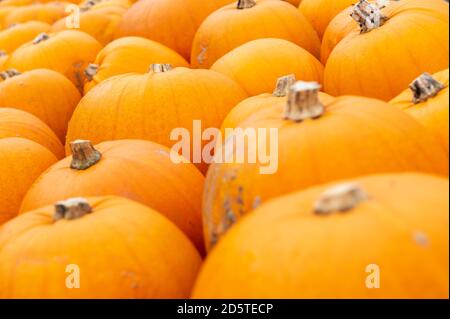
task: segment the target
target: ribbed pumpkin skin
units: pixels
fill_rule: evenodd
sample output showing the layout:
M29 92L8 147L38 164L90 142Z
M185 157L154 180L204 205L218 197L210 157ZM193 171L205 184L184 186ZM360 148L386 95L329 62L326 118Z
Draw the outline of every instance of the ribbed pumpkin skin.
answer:
M321 194L337 183L312 188L302 192L296 192L273 200L261 206L231 229L218 244L208 257L197 280L193 293L193 298L314 298L351 298L448 298L449 217L448 212L448 180L435 176L409 173L405 174L379 175L357 178L355 180L370 198L347 212L321 216L315 215L313 207ZM371 272L365 269L371 263L380 267L380 289L368 289L365 283Z
M96 85L106 79L116 75L128 73L144 73L148 71L151 64L164 63L170 64L176 67L189 67L188 62L176 52L161 44L154 41L139 37L124 37L116 40L110 43L99 52L94 63L99 66L97 73L92 79L85 84L84 91L86 93Z
M111 6L100 9L93 9L80 13L80 27L79 31L82 31L90 35L100 42L103 45L105 45L113 40L118 25L123 15L127 9L120 6ZM67 29L66 24L66 18L62 18L53 24L51 29L53 33Z
M252 117L253 114L263 112L267 112L272 113L274 107L280 107L286 103L286 97L278 97L271 94L265 93L259 95L250 97L242 101L233 108L228 114L222 123L221 131L224 135L226 128L234 128L239 127L241 123ZM319 92L319 98L322 103L326 103L334 98L323 92Z
M389 103L402 109L415 118L437 136L446 150L448 155L449 141L449 69L434 74L431 76L445 86L435 97L431 97L426 101L416 104L413 103L413 92L408 88Z
M72 141L78 139L89 139L94 145L103 141L121 139L146 139L170 147L179 141L170 141L170 134L174 128L186 128L192 133L193 120L201 120L202 128L219 127L229 110L246 97L244 91L234 82L222 74L207 70L193 70L179 67L165 73L131 74L116 76L101 83L93 89L82 99L77 107L69 124L67 136L67 141ZM195 163L204 173L207 167L204 163ZM65 153L70 153L67 144Z
M78 171L70 168L71 156L64 159L52 166L36 181L23 200L21 208L22 213L69 198L76 197L114 195L128 198L142 203L162 213L180 228L193 242L200 251L204 253L201 213L201 201L204 177L191 163L175 164L170 160L169 149L150 141L132 140L121 140L101 143L94 147L103 155L100 162L85 170ZM55 189L54 184L59 184Z
M31 70L41 68L45 68L57 71L66 76L81 91L83 90L84 78L85 78L84 71L90 61L94 61L97 54L102 48L101 44L91 36L83 32L70 30L66 30L50 35L49 39L36 44L30 42L17 49L14 53L12 53L6 63L6 68L14 68L23 71Z
M39 33L46 32L50 29L50 25L46 23L37 21L31 21L29 22L21 23L0 32L0 49L7 53L11 53L23 44L33 40Z
M33 141L45 147L53 153L58 158L62 158L64 155L64 148L60 141L53 131L42 121L38 118L31 114L18 109L0 107L0 138L13 137L22 137Z
M5 54L0 53L0 71L3 70L3 67L5 63L8 58L8 56L9 55ZM0 79L0 83L1 82L4 80Z
M56 157L45 147L33 141L24 138L14 137L0 138L0 225L17 215L19 211L21 201L29 188L38 176L51 165L57 161Z
M197 251L184 234L162 215L143 205L120 197L106 196L87 199L92 208L92 213L75 220L65 220L53 221L54 206L48 206L23 214L5 225L0 232L0 298L124 298L188 298L202 260ZM66 278L71 274L65 271L68 265L78 265L80 272L80 287L76 289L66 289Z
M322 38L320 60L325 66L328 58L335 46L344 38L356 28L354 19L349 18L353 7L348 7L335 16L329 23L324 33Z
M73 84L69 80L59 73L51 70L42 69L38 69L22 73L22 74L0 82L0 107L11 107L21 109L34 115L46 123L55 133L62 142L64 142L67 128L67 124L75 108L81 97L79 93Z
M17 6L28 5L34 2L33 0L2 0L0 3L0 7L9 6Z
M68 3L66 2L51 2L49 3L35 3L31 5L27 6L15 7L10 12L4 20L4 27L7 27L13 24L17 23L21 23L29 21L39 21L47 23L51 25L58 20L67 15L65 8Z
M143 0L135 3L124 16L117 32L117 38L128 36L141 36L155 41L167 46L182 55L185 59L189 60L190 56L191 48L195 33L202 22L208 15L223 6L233 2L233 0L169 0Z
M410 0L406 1L393 2L381 11L390 19L386 23L377 29L361 34L355 21L355 29L342 39L333 50L327 61L324 77L324 91L334 96L352 94L378 98L388 101L403 91L408 84L423 72L434 73L448 67L449 35L448 3L438 0L423 1L419 0ZM384 49L380 51L379 47L384 47L386 42L390 44Z
M322 82L323 76L323 67L319 61L306 50L291 42L281 39L258 39L247 43L233 50L225 55L215 62L211 69L212 70L226 75L242 86L249 96L272 92L274 84L279 77L288 74L295 74L297 78L302 80Z
M236 3L231 4L220 9L208 16L197 31L192 47L191 60L192 67L208 68L221 57L235 48L250 41L263 38L280 38L293 42L308 51L315 56L319 58L320 45L320 41L315 31L303 15L293 6L278 0L260 0L254 7L246 9L237 9Z
M404 112L382 101L367 98L346 96L332 99L323 99L326 110L322 117L315 120L306 120L299 123L281 119L286 102L282 100L273 106L254 113L238 126L242 128L278 128L278 168L274 174L261 174L260 167L269 164L235 163L211 164L207 174L202 208L207 249L211 248L217 237L221 235L224 224L230 210L236 219L251 210L255 204L286 193L331 181L369 174L416 171L448 176L448 156L436 138L415 120ZM256 152L255 147L248 147L249 154Z
M300 5L299 8L301 12L308 20L314 28L318 34L321 39L327 27L333 18L343 10L348 7L354 4L356 2L353 0L303 0Z
M6 23L6 19L10 12L11 13L16 7L14 6L3 6L1 7L0 8L0 30L2 30L7 27Z

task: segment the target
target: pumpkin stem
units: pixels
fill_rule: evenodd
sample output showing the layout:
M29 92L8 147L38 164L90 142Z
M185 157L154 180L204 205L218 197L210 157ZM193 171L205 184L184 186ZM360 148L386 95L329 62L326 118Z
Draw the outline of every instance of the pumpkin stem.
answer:
M279 78L278 79L277 81L275 91L274 89L273 95L277 97L283 97L287 95L290 87L291 86L295 83L296 79L294 74L290 74L290 75L283 76Z
M90 10L93 7L97 4L101 2L101 0L90 0L86 2L80 7L80 11L83 12Z
M40 43L49 39L50 37L49 35L43 32L41 33L37 36L36 35L35 39L31 42L35 45Z
M167 72L173 69L173 66L170 64L151 64L150 68L150 72L157 73L162 73Z
M237 9L246 9L254 7L256 5L256 1L254 0L238 0L237 7Z
M2 78L4 80L20 75L21 73L15 69L8 69L8 70L1 72L0 73L0 78Z
M96 164L101 158L101 153L94 148L89 140L77 140L70 143L70 145L72 152L72 160L70 166L73 169L80 170L84 170Z
M287 119L298 122L308 119L315 119L321 116L324 112L324 107L319 100L318 93L321 86L316 82L310 82L298 81L289 88L287 101L284 112L284 118Z
M71 220L78 219L92 212L92 209L87 200L83 198L73 198L66 200L57 202L55 205L55 209L53 217L54 221L58 221L62 219Z
M361 33L365 33L377 28L383 25L387 20L387 16L383 15L378 5L369 3L367 0L360 0L357 4L353 6L353 11L350 16L358 23L360 27Z
M432 97L436 96L441 90L446 87L441 83L432 77L429 73L425 72L413 81L409 86L409 87L413 93L413 102L416 104L427 100Z
M88 81L92 81L94 77L98 72L99 66L98 64L89 64L87 68L84 71L84 73Z
M314 206L314 210L315 214L322 215L326 215L330 214L334 212L345 212L350 210L356 207L360 203L368 199L368 195L364 191L358 184L354 183L346 183L335 186L329 189L322 194Z

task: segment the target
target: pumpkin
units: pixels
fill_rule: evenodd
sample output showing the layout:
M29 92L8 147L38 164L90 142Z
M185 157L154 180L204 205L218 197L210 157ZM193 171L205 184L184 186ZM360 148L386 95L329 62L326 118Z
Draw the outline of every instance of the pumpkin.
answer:
M297 7L299 6L299 4L303 1L301 0L283 0Z
M39 178L28 192L22 203L21 212L29 211L69 197L115 195L125 197L142 203L153 208L167 217L186 234L200 251L204 253L201 213L201 200L204 176L190 163L176 164L171 161L170 149L149 141L135 140L127 140L113 141L101 143L93 147L89 141L78 141L70 142L72 155L62 160L51 167L43 174ZM56 182L59 186L55 189Z
M299 81L290 88L287 99L255 113L239 124L241 131L246 132L254 130L266 132L265 141L247 145L247 159L256 158L254 162L248 160L237 160L242 153L236 140L237 133L225 137L226 142L222 148L229 152L216 152L216 156L222 160L210 165L206 179L203 203L204 227L206 234L206 244L209 249L232 224L255 206L271 198L293 191L328 182L367 174L412 171L448 175L448 157L443 148L432 134L406 113L380 100L351 96L319 98L318 91L320 87L317 83ZM268 159L254 155L267 153ZM273 129L278 133L275 137Z
M50 151L58 158L62 158L64 155L64 149L58 138L48 126L38 118L31 114L18 109L0 107L0 139L7 137L22 137L38 143L45 147Z
M294 74L290 74L278 78L273 93L264 93L256 96L252 96L242 101L233 108L228 114L222 123L221 131L224 137L226 133L226 129L233 129L239 127L240 123L244 121L255 113L266 109L270 111L276 104L285 103L290 86L296 82L296 78ZM327 101L327 99L331 99L331 97L325 93L319 91L319 99L322 101Z
M85 7L86 9L82 9L79 18L79 30L84 32L90 35L96 39L102 44L105 45L113 40L115 31L120 20L127 9L118 5L116 6L108 6L103 8L93 9L90 7ZM67 24L67 18L63 18L52 25L52 32L56 32L68 29Z
M85 84L84 91L86 93L95 86L106 79L116 75L135 72L140 73L144 73L148 71L149 65L164 62L162 63L170 64L176 67L188 67L189 65L179 54L163 45L148 39L137 37L124 37L116 40L110 43L99 52L94 63L90 64L85 72L89 81Z
M0 50L0 71L3 70L3 67L5 63L8 58L8 54L4 51ZM4 79L0 78L0 82Z
M38 35L43 32L47 32L51 27L47 23L36 21L31 21L29 22L21 23L14 25L7 29L0 32L0 49L7 53L11 53L23 44L32 40Z
M11 12L17 8L14 6L4 6L0 7L0 30L2 30L7 27L6 23L6 19Z
M19 211L20 204L25 194L36 178L51 165L57 161L56 157L45 147L31 140L19 137L7 137L0 140L0 225L17 215Z
M54 2L54 0L1 0L0 4L0 8L2 6L26 6L31 5L37 3L43 3ZM66 0L64 2L70 3L74 3L76 4L80 2L77 0Z
M181 231L166 218L154 210L139 203L123 198L110 196L87 198L73 198L28 212L5 224L0 231L0 298L80 298L84 299L99 298L103 299L156 298L188 298L201 263L201 258L193 245Z
M354 29L338 43L331 53L327 61L324 74L324 91L332 95L353 94L379 98L388 101L398 94L415 78L423 72L436 72L448 67L448 54L449 50L448 34L448 3L438 0L424 1L431 3L427 5L421 0L414 0L391 2L385 9L380 10L377 6L362 0L353 9L352 15L361 25L360 30ZM388 49L379 50L380 46ZM441 8L442 12L438 12L437 8Z
M65 9L68 4L67 2L50 2L48 3L35 3L27 6L15 7L7 16L4 21L4 26L9 26L17 23L21 23L29 21L39 21L47 23L52 24L63 17L67 15Z
M257 2L253 0L241 0L236 3L231 4L220 9L208 16L199 28L195 36L192 47L191 60L192 67L208 68L221 57L235 48L249 41L262 38L279 38L291 41L308 51L315 56L319 58L320 41L315 31L303 15L291 5L278 0L262 0Z
M42 68L52 69L64 75L82 92L85 77L84 70L87 66L89 61L95 60L96 55L101 49L101 44L91 36L83 32L71 30L67 30L52 34L41 33L31 42L25 44L12 53L6 63L6 67L24 71Z
M314 28L318 34L321 39L327 27L333 18L343 10L348 7L354 4L356 2L353 0L303 0L300 5L299 8L301 12L308 20Z
M417 119L421 123L428 128L438 137L448 154L449 142L449 78L449 70L447 69L431 76L426 72L412 82L409 88L393 99L390 103L404 110Z
M247 43L233 50L225 55L215 62L211 69L212 70L226 75L242 86L249 96L271 92L273 89L273 85L279 76L291 73L295 74L298 78L304 80L321 82L323 77L323 67L319 61L307 51L303 49L295 44L283 39L258 39Z
M210 0L206 1L202 0L144 0L134 3L123 17L117 32L117 38L128 36L141 36L158 42L174 50L180 54L189 61L192 43L195 33L202 22L209 14L223 6L234 1L232 0Z
M1 0L0 3L0 7L11 6L18 6L29 5L35 2L35 0Z
M320 58L321 61L325 66L329 56L334 48L343 38L354 30L355 30L355 22L350 16L354 6L349 6L334 17L329 23L324 33L322 38Z
M52 129L62 142L64 142L68 122L75 108L81 97L79 93L73 84L61 74L51 70L41 69L37 69L19 74L13 71L8 78L0 83L0 107L11 107L23 110L32 114L39 118L44 122Z
M193 136L193 120L201 120L201 126L205 128L219 128L221 123L231 108L246 97L244 91L233 81L221 74L208 70L194 70L181 67L173 69L169 66L163 65L153 65L151 71L146 74L127 74L114 77L102 82L84 96L78 105L70 121L67 136L67 141L72 141L78 139L90 139L94 145L103 141L119 139L146 139L169 147L173 146L179 142L170 139L174 129L185 129ZM190 156L192 152L185 157L195 163L204 173L208 165L197 158ZM70 153L69 147L66 143L66 152ZM204 146L208 142L203 140Z
M448 214L449 190L448 180L435 176L413 173L369 176L316 187L277 198L259 207L229 231L207 258L194 287L193 298L248 299L273 298L352 299L381 298L392 299L448 298L449 218Z
M128 0L84 0L86 1L81 1L79 4L81 10L85 10L90 9L90 10L101 9L109 7L121 7L125 9L127 9L132 6L132 1Z

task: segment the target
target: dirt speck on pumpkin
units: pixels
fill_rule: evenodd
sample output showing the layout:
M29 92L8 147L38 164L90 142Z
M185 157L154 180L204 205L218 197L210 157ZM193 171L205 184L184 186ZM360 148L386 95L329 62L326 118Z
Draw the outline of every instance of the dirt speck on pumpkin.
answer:
M428 236L424 233L420 231L417 231L413 233L413 238L415 242L421 246L427 246L429 245L429 241Z

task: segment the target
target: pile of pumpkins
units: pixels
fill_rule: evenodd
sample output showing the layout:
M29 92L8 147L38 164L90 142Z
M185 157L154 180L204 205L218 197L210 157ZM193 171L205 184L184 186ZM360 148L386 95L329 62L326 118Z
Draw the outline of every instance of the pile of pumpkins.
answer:
M449 193L448 170L449 148L449 96L448 89L449 21L448 2L443 0L138 0L65 0L0 0L0 298L449 298ZM172 150L171 131L176 128L191 130L194 120L200 120L204 128L278 129L278 167L274 174L260 174L261 163L239 162L192 162ZM68 264L79 268L78 285L67 286ZM378 279L372 281L368 266L376 265Z

